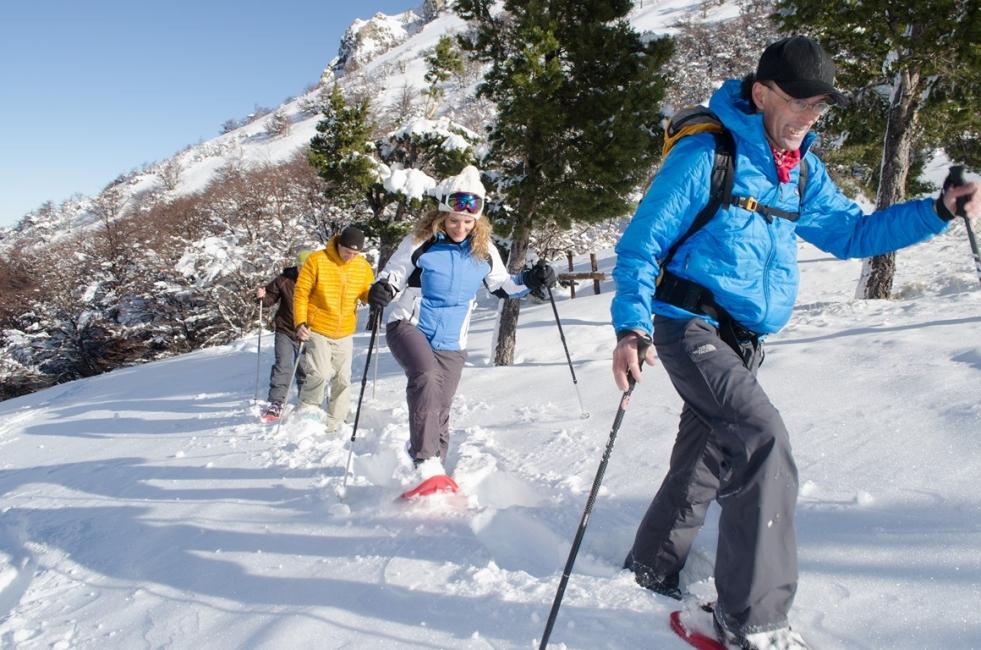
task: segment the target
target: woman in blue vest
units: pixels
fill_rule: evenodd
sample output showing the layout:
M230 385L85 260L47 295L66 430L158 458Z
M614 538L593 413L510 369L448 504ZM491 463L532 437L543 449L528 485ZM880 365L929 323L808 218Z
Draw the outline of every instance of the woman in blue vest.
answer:
M555 273L548 265L537 265L519 274L510 275L491 239L491 227L483 214L486 192L476 168L468 165L460 174L444 181L437 187L438 207L420 220L412 233L405 238L379 275L369 294L369 301L373 309L380 311L396 298L387 316L386 339L390 350L408 378L406 392L409 414L410 442L408 451L423 479L445 473L441 460L446 458L449 442L449 413L466 357L467 336L478 289L482 286L498 297L520 297L541 286L555 286Z

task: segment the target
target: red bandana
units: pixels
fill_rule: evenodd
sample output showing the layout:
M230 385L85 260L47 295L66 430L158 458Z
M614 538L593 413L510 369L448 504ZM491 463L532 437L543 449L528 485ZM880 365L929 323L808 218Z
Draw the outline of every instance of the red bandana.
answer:
M789 182L790 178L790 171L800 163L800 153L799 149L791 150L777 150L771 143L770 147L774 157L778 178L781 183Z

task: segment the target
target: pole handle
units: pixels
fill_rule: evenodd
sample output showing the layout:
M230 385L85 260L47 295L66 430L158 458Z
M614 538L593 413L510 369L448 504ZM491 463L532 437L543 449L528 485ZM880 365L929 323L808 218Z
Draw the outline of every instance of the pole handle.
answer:
M944 191L949 187L958 187L967 184L963 174L965 169L963 165L954 165L949 168L949 172L947 178L944 183ZM965 207L971 195L967 196L959 197L956 202L954 213L957 216L966 217Z
M963 218L979 279L981 282L981 255L970 220L967 215L965 207L970 197L970 195L957 198L954 214ZM951 186L955 187L965 184L964 169L964 165L954 165L949 168L949 173L943 185L944 190Z

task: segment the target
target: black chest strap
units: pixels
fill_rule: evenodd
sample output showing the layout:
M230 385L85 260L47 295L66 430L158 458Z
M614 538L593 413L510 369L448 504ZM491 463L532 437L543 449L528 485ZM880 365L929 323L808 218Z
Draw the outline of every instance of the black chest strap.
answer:
M739 197L733 196L731 204L750 211L755 212L761 215L766 219L768 223L773 223L774 218L781 218L793 222L799 221L800 213L787 211L762 204L752 197Z

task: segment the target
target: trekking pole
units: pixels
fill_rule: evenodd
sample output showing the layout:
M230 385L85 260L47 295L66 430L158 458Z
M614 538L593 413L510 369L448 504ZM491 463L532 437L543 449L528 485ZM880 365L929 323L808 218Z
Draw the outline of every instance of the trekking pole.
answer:
M575 562L598 491L602 482L613 447L626 410L629 406L630 398L635 386L635 381L628 370L628 388L622 395L605 450L595 476L594 481L583 512L552 606L543 635L539 650L545 650L558 613L565 590ZM641 366L643 362L643 354L641 354Z
M259 323L257 349L257 363L256 382L254 402L256 404L259 400L260 375L261 361L261 339L263 326L262 313L263 304L261 299L257 299L259 310L259 314L258 319Z
M975 265L979 280L981 283L981 253L979 253L979 249L970 221L966 215L962 215L964 219L975 263Z
M380 355L380 351L378 356L377 354L374 361L373 371L372 388L371 398L374 400L376 395L376 389L378 373L378 358Z
M304 351L306 341L301 341L298 347L297 355L291 373L286 392L286 399L289 400L289 394L291 389ZM274 435L278 437L279 432L282 425L283 418L282 414L277 423L276 431Z
M580 418L585 419L590 417L589 412L585 410L568 348L554 298L552 292L551 287L546 287L556 322L571 374L574 386L579 403L581 413Z
M375 364L373 370L372 386L371 399L374 400L376 396L376 390L378 367L378 356L380 356L380 350L379 353L375 358ZM376 310L372 307L369 311L369 321L368 326L369 330L374 326L374 322L376 319ZM382 317L382 313L378 312L377 317L379 323L379 327ZM379 343L379 348L382 346Z
M368 352L361 383L361 387L356 410L350 442L350 448L342 485L338 488L337 493L339 497L343 498L346 492L347 481L352 472L353 466L353 451L367 379L368 370L371 364L372 352L376 338L379 322L381 318L381 314L376 314L372 321Z
M961 216L964 220L975 264L979 279L981 282L981 254L969 219L964 211L964 207L969 197L962 197L956 200L955 215ZM955 166L951 166L945 188L949 185L958 186L965 184L964 173L964 166L959 165Z

